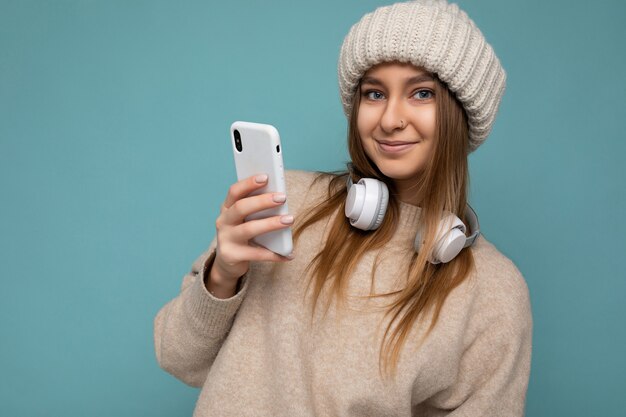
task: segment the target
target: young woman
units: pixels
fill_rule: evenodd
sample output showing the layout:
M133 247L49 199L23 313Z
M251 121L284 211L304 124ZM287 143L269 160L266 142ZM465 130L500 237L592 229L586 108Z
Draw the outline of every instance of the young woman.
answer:
M188 384L202 388L194 416L523 416L530 364L532 323L527 287L516 266L478 233L478 221L467 203L468 155L484 141L492 126L504 88L505 74L491 48L466 13L442 0L422 0L379 8L354 25L343 43L339 61L340 93L349 124L348 140L351 163L344 174L318 174L296 171L287 174L290 215L247 222L242 220L251 213L284 204L286 195L268 194L250 197L251 192L264 186L267 177L261 173L231 186L216 222L216 239L183 279L181 293L161 309L155 319L155 349L160 366ZM293 225L295 246L294 255L285 258L248 243L254 236Z

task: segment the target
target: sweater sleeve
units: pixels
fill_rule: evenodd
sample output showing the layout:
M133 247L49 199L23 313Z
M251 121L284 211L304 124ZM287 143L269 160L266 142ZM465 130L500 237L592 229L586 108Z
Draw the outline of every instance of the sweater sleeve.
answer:
M204 278L210 269L215 256L215 239L210 247L193 264L190 272L184 276L180 294L160 309L154 320L154 341L156 357L160 367L190 386L201 387L233 323L235 315L247 291L248 281L246 274L241 278L240 289L234 296L228 299L220 299L213 296L208 292L204 284Z
M204 278L211 269L215 256L216 238L208 249L194 262L189 273L184 276L179 295L161 308L154 320L154 345L158 364L167 372L189 385L199 387L203 385L214 361L232 326L237 312L247 293L251 277L249 271L241 278L240 289L233 297L223 300L212 296L204 285ZM317 194L309 187L317 175L301 171L286 171L286 178L290 213L299 215L305 199L324 195L326 186L317 187Z
M532 319L527 287L521 275L515 270L515 277L508 289L510 293L505 297L490 295L487 302L477 303L481 311L476 314L478 324L470 323L472 337L468 338L458 363L458 373L454 383L447 389L437 394L419 408L416 415L458 417L520 417L524 415L525 402L530 370L532 329Z
M161 368L187 384L198 387L202 386L215 359L233 324L235 316L248 290L250 279L255 279L247 273L242 277L239 292L229 299L220 299L213 296L208 292L204 284L204 278L210 270L215 256L216 238L210 246L193 264L190 272L184 276L179 295L161 308L154 320L154 342L157 360ZM316 175L300 171L286 171L286 178L290 213L299 216L305 198L317 195L311 192L310 186ZM325 187L317 187L324 192Z

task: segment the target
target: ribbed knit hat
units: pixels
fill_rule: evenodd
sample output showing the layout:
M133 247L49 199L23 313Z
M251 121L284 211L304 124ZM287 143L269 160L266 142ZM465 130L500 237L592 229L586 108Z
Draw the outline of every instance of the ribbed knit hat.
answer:
M360 80L367 70L379 63L396 61L413 64L437 75L455 95L465 109L469 124L470 152L474 151L485 140L492 128L499 104L505 88L506 74L493 50L473 21L455 4L449 4L444 0L416 0L378 8L374 12L367 14L353 26L344 40L339 57L338 73L341 98L346 116L350 114L352 97Z

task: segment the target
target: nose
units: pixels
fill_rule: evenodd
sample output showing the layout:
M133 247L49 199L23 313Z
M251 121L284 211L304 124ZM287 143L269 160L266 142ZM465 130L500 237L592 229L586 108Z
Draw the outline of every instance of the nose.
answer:
M391 98L387 100L386 106L379 122L381 129L386 133L391 133L395 130L401 130L406 127L407 121L401 101L395 98Z

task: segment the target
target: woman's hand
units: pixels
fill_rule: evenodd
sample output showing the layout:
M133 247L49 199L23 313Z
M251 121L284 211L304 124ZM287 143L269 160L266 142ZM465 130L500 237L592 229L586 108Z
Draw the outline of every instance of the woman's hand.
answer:
M249 261L265 261L282 262L289 261L293 257L284 257L274 253L265 248L252 245L250 240L261 234L289 227L293 222L293 216L289 215L271 217L243 222L246 217L259 211L283 205L286 200L285 194L279 193L268 193L255 196L248 196L254 191L266 185L268 178L266 174L262 174L241 180L230 187L228 194L221 208L220 214L216 221L216 229L217 241L216 256L210 274L210 278L206 288L218 298L227 298L235 294L235 289L239 278L249 270Z

